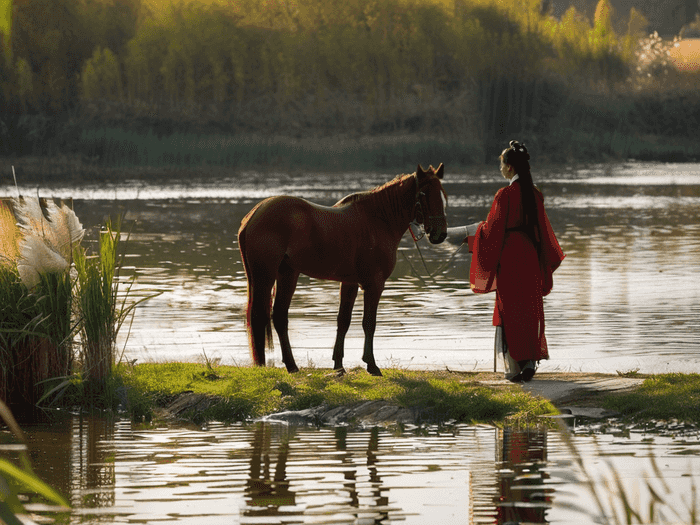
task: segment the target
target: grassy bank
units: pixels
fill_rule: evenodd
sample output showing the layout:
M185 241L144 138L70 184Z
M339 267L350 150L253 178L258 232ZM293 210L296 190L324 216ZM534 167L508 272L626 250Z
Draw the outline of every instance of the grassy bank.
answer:
M556 410L548 401L532 397L513 384L494 387L478 383L479 376L445 372L386 369L384 377L372 377L362 369L350 370L344 377L336 377L328 369L307 369L298 374L290 375L285 370L276 368L252 368L224 366L210 368L204 365L183 363L164 363L119 367L117 371L127 389L129 410L136 419L153 417L158 408L165 407L183 393L205 394L215 400L202 411L183 414L185 418L200 422L208 420L239 421L260 417L281 411L306 409L324 405L330 408L366 401L379 400L402 407L415 409L425 422L496 423L532 418L540 415L555 414Z
M386 369L384 377L372 377L358 367L339 379L326 369L307 369L298 374L291 375L279 368L211 367L201 364L179 363L164 363L133 366L122 365L117 368L117 382L126 386L127 407L133 418L149 420L184 393L202 394L210 398L210 402L182 415L186 419L198 422L210 420L241 421L289 410L301 410L325 405L330 408L350 405L365 401L382 400L390 404L415 410L426 423L452 422L466 423L511 424L545 415L558 414L557 410L549 401L529 394L517 385L495 383L493 373L456 373L444 371L414 371ZM624 420L663 421L676 420L691 424L700 424L700 416L696 409L700 393L700 374L663 374L649 377L634 391L627 393L604 393L598 398L599 406L618 412Z
M605 396L603 403L606 408L619 412L631 419L643 421L668 421L673 419L683 422L700 425L700 413L698 409L700 402L700 374L688 374L672 373L655 375L648 378L636 389L632 392Z

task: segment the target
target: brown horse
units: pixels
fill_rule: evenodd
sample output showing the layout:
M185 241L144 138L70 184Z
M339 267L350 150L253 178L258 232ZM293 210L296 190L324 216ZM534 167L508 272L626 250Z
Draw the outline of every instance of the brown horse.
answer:
M387 279L395 267L398 244L413 220L422 224L431 242L436 244L445 240L447 227L443 199L446 195L442 186L443 168L442 163L437 169L431 167L426 171L419 165L415 174L402 175L372 190L349 195L331 207L318 205L297 197L285 196L271 197L257 204L243 219L238 234L239 247L248 282L247 324L252 355L256 365L265 366L265 332L271 344L271 318L280 341L283 361L289 373L297 371L288 336L288 311L300 272L314 278L341 281L337 334L333 353L334 369L343 374L344 339L349 327L354 304L360 285L364 291L364 312L362 324L365 336L363 359L371 375L382 375L372 353L378 303ZM276 290L273 308L270 299L276 282Z

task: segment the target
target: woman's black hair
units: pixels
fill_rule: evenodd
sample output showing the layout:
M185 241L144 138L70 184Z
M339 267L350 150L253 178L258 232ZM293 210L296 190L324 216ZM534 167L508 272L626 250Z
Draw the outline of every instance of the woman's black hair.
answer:
M500 157L504 163L512 166L519 177L517 181L520 183L522 199L522 215L523 227L532 240L541 258L541 235L536 202L534 185L529 162L530 156L525 145L511 139L508 147L502 153Z

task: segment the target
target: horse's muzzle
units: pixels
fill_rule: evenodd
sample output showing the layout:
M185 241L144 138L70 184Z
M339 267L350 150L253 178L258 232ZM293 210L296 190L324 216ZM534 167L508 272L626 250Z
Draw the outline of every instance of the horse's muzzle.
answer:
M446 228L444 229L432 230L428 233L428 237L429 241L433 244L439 244L443 242L446 238L447 234Z

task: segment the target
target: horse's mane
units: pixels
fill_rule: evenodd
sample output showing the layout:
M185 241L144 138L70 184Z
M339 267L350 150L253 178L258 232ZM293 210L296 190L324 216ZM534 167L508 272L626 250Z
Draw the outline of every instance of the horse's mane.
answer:
M395 178L370 190L363 191L350 194L344 197L334 204L334 207L338 207L363 201L370 199L387 188L397 185L402 185L406 179L414 176L414 174L402 174L395 177Z

